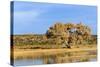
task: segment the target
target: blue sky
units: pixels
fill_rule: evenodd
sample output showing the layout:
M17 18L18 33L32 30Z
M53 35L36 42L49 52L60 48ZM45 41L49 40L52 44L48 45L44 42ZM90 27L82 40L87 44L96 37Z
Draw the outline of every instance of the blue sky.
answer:
M48 29L48 28L57 22L59 22L66 23L71 22L76 24L77 23L83 22L83 24L88 25L92 30L92 34L97 34L97 10L96 6L89 6L77 5L59 4L43 3L30 2L14 1L14 22L13 22L14 27L13 31L14 29L14 34L26 34L30 33L39 34L44 34Z

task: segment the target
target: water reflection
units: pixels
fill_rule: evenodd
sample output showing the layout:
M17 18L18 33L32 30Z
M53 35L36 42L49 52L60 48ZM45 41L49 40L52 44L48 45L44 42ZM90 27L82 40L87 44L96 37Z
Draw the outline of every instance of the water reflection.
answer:
M14 66L23 66L34 65L38 65L43 64L43 59L19 59L14 61Z
M96 57L96 52L86 52L85 55L83 51L83 54L81 51L81 56L79 52L72 52L74 53L70 52L65 53L56 55L46 56L40 58L30 59L19 59L14 61L14 65L17 66L21 66L34 65L48 64L62 63L76 62L81 62L92 61L96 61L97 60ZM90 57L91 55L94 56L95 54L95 57Z
M66 60L67 59L60 61L55 61L55 59L51 58L47 58L49 59L27 59L15 60L15 61L14 65L17 66L22 66L35 65L48 64L63 63L68 62L81 62L78 60L74 60L70 59ZM93 58L88 60L86 61L96 61L98 59L95 58Z

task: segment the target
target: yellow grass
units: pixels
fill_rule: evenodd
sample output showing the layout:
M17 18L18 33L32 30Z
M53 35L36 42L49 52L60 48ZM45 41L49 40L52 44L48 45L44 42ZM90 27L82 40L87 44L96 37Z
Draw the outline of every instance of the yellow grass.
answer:
M71 58L72 57L75 57L84 55L85 54L89 54L86 52L91 51L96 51L97 50L96 46L92 47L84 47L76 48L74 47L70 49L65 48L55 49L16 49L18 48L14 49L14 59L18 59L29 58L36 58L40 57L49 56L56 55L57 56L62 55L66 53L71 52L72 54ZM69 55L71 55L70 53Z

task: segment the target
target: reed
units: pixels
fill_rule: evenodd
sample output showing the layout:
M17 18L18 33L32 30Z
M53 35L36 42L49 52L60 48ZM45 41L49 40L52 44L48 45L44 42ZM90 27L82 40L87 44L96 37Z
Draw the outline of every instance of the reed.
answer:
M37 58L38 58L50 56L58 56L65 57L78 56L89 55L91 54L88 52L93 51L95 51L95 53L97 49L95 48L88 48L84 49L80 48L75 48L71 49L14 49L14 59L24 59L28 58L26 59L30 58L34 58L32 59ZM96 53L94 54L94 53L90 55L95 55L96 55Z

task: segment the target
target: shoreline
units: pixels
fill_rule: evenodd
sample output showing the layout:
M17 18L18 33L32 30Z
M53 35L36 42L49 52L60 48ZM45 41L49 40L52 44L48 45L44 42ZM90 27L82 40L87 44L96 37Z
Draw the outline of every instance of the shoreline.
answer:
M69 54L72 53L74 57L75 56L81 56L87 54L89 53L87 52L94 52L94 54L96 52L97 53L97 48L95 47L89 48L91 47L86 47L88 48L76 48L68 49L64 48L54 49L14 49L14 54L13 52L14 56L13 58L15 59L13 60L20 59L33 58L31 59L42 57L51 56L55 56L53 55L57 56L60 56L62 54L63 55L69 53ZM89 55L88 54L88 56L89 56ZM96 54L95 54L95 55L96 55Z

